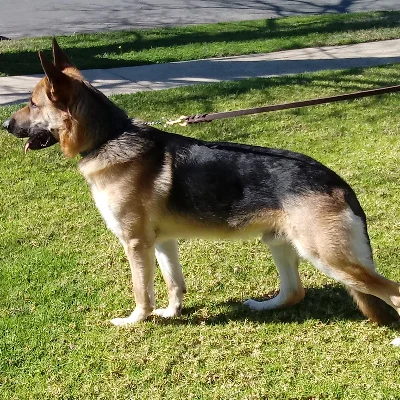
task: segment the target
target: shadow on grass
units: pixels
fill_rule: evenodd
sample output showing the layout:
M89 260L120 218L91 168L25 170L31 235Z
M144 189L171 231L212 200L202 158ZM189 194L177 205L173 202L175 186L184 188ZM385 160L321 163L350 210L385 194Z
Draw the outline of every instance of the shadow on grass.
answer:
M344 288L328 285L322 288L308 288L306 291L306 296L304 300L296 305L288 308L279 310L251 311L242 304L242 300L233 299L217 305L218 308L223 308L224 311L210 316L204 320L204 319L196 315L196 309L188 309L183 312L188 322L206 323L211 325L218 324L224 324L230 321L235 321L246 320L254 322L267 323L277 322L290 323L296 322L300 323L310 319L318 319L323 322L329 322L333 320L362 320L363 318L352 301L350 297ZM264 299L256 298L259 301Z
M217 43L233 43L251 41L263 39L267 40L276 39L282 40L290 38L294 40L278 48L282 50L303 47L298 39L304 37L315 34L333 34L343 32L359 30L375 30L379 28L391 28L398 27L400 16L400 12L379 12L362 16L358 15L355 19L344 16L330 16L329 19L322 17L309 23L296 24L288 24L279 20L266 20L262 22L244 22L227 29L221 23L221 28L216 33L214 28L209 32L190 27L165 29L156 31L152 30L148 33L135 31L118 32L115 36L115 40L103 34L93 36L93 47L90 43L92 35L79 35L78 39L74 36L59 38L59 42L71 59L80 69L105 68L150 64L152 61L143 61L133 57L129 59L122 59L124 54L132 52L138 52L156 48L168 48L174 46L192 45L198 43L204 44ZM36 51L17 51L13 52L0 53L0 72L9 75L16 75L42 73ZM163 62L179 61L172 50L168 56L163 58ZM44 49L47 56L51 56L49 49L51 44L49 39L48 49ZM79 47L79 40L83 41L87 47ZM103 39L111 43L98 45ZM113 54L114 58L108 58L106 54ZM121 58L115 57L121 54Z
M223 325L233 321L249 321L257 323L302 323L308 320L318 320L324 323L329 323L337 321L361 321L365 319L352 300L350 296L344 288L331 285L327 285L321 288L310 288L306 289L306 296L304 300L296 305L288 308L278 310L252 311L242 304L242 300L237 299L233 299L220 303L201 304L197 307L184 308L181 317L169 320L159 320L159 323L182 325L202 324L211 325ZM204 316L202 312L206 307L209 314Z

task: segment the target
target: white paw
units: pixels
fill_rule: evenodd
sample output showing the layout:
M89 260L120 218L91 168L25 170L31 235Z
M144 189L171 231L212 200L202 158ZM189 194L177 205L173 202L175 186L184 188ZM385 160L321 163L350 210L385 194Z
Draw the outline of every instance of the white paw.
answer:
M135 323L131 321L129 317L127 318L115 318L109 321L114 325L117 326L126 326L130 324Z
M118 326L128 326L145 320L150 314L141 309L139 310L134 310L129 317L123 318L115 318L110 321L113 325Z
M264 302L259 302L252 299L249 299L245 301L244 300L243 305L249 307L250 309L255 311L264 309L264 308L262 303Z
M167 308L159 308L153 311L153 315L155 315L164 318L170 318L179 316L180 314L179 310L176 308L169 307Z
M396 338L390 342L390 344L396 347L400 347L400 337L399 337L397 338Z

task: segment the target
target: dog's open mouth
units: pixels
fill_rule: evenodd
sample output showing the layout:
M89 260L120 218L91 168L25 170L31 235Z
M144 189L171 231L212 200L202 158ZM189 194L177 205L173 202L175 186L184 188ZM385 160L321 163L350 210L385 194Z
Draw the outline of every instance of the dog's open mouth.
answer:
M52 134L52 133L46 130L42 130L40 131L35 133L31 136L30 136L25 145L24 150L26 154L28 150L38 150L49 147L57 143L57 141L53 135Z

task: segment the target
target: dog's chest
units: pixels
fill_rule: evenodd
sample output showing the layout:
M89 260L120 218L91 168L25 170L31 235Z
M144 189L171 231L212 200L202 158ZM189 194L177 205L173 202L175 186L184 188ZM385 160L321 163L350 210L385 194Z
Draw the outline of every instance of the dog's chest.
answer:
M106 191L102 191L97 188L95 184L90 185L93 198L97 207L101 214L105 222L107 227L120 239L122 238L122 228L120 223L117 217L117 213L115 209L110 201L110 197Z

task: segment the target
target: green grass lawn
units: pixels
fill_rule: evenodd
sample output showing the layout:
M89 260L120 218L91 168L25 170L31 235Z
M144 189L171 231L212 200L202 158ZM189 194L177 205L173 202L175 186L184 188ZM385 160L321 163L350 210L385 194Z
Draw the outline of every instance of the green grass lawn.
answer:
M400 12L370 12L349 14L301 17L293 17L265 20L225 23L170 28L88 34L80 34L58 37L59 44L81 69L98 68L106 68L168 62L222 56L248 54L314 46L337 45L400 38ZM37 61L37 50L51 50L51 38L30 38L21 40L0 42L0 76L39 73L43 73Z
M65 160L57 147L23 155L23 142L1 131L0 192L0 398L6 399L270 399L400 399L400 350L387 344L400 333L395 328L379 327L363 319L342 287L307 264L300 265L301 276L307 292L303 302L286 310L252 313L240 304L249 297L258 298L275 293L278 287L277 274L267 249L258 239L245 242L181 241L181 256L188 288L182 317L167 321L152 319L127 329L117 329L108 322L112 318L129 314L133 307L129 267L119 243L105 227L90 197L86 184L76 169L76 161ZM174 127L169 130L204 139L233 141L289 149L305 153L327 164L352 184L368 216L370 235L379 270L389 278L400 281L400 191L399 187L400 117L400 95L394 94L349 102L226 120L184 128ZM319 73L271 79L259 79L117 96L113 99L132 115L147 120L296 100L394 84L400 79L400 65L369 69ZM157 271L156 286L158 305L167 304L166 290ZM0 107L0 120L4 120L17 106Z

